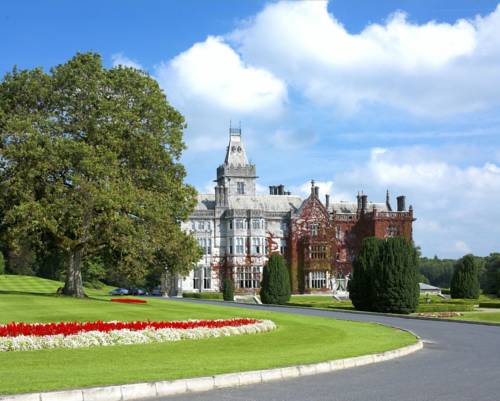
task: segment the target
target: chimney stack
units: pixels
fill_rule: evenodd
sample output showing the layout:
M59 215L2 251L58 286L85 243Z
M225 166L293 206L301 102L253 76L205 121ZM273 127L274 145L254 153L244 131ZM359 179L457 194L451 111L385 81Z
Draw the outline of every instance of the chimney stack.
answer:
M405 196L402 195L397 197L397 211L399 212L404 211L406 210L405 201Z
M283 186L282 184L278 186L278 195L284 195L284 184Z
M361 196L361 209L364 213L365 212L367 211L368 201L368 196L364 194L362 195Z
M328 212L330 200L330 196L331 195L327 194L325 196L325 206Z
M315 186L314 189L314 193L317 198L319 197L319 187Z

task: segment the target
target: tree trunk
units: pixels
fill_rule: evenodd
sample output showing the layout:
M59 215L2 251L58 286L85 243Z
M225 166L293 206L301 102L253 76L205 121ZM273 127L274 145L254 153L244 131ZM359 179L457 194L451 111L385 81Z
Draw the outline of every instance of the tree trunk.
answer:
M83 286L82 276L81 271L81 267L82 249L80 248L70 250L68 258L68 262L66 276L65 285L63 289L63 294L79 298L85 297Z

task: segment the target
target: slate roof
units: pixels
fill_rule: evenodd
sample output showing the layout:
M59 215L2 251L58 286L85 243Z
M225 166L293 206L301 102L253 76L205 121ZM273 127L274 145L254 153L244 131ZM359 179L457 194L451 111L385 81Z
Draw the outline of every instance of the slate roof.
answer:
M297 209L299 208L303 201L301 197L292 195L233 195L229 197L229 209L258 210L273 212L286 212ZM199 211L214 210L215 208L215 194L198 194L198 203L195 209Z
M357 211L357 202L341 201L339 202L332 202L329 206L329 212L336 211L336 213L355 214ZM368 202L367 209L370 213L371 210L372 212L374 205L378 211L385 212L389 211L385 203L380 203Z

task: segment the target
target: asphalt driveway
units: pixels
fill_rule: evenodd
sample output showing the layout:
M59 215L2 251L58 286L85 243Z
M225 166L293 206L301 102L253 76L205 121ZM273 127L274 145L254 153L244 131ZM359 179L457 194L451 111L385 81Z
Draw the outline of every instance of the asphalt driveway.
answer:
M450 322L415 320L392 317L363 314L350 314L341 312L246 305L233 305L248 308L262 308L281 312L368 322L377 322L413 331L424 340L424 349L409 356L378 364L319 375L235 388L163 398L164 401L255 400L275 401L312 400L359 401L363 400L376 401L500 401L500 327L456 323ZM209 302L185 300L187 302Z

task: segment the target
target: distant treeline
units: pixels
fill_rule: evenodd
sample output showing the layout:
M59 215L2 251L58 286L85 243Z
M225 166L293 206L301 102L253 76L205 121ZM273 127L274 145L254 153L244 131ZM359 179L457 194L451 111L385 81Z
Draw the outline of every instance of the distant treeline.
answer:
M440 259L436 256L433 258L419 257L419 268L421 275L421 280L435 286L443 288L449 288L455 265L457 261L456 259ZM482 290L486 293L499 295L500 285L500 253L493 253L486 257L475 256L476 265L478 266L478 273Z

